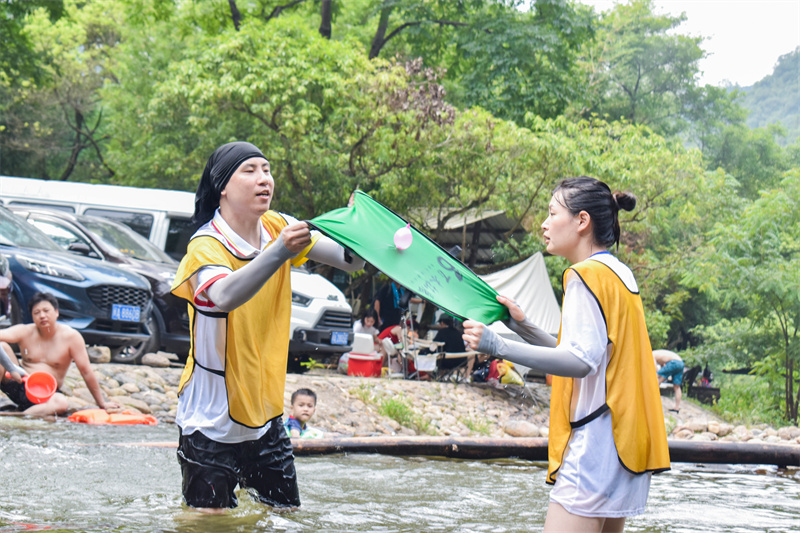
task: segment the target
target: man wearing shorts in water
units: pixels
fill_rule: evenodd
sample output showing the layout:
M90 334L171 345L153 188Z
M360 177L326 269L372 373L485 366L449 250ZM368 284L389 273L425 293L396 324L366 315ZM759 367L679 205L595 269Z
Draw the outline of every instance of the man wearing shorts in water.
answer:
M176 423L180 429L178 454L183 480L183 497L188 506L215 513L239 505L234 490L238 486L248 489L259 502L278 508L297 508L300 504L291 442L284 429L282 419L292 303L291 265L299 266L308 258L352 272L363 268L364 262L331 240L310 231L308 224L270 209L275 185L266 156L255 146L246 142L232 142L219 147L209 159L197 190L194 222L199 225L179 266L172 292L188 302L193 344L181 379Z
M105 400L91 367L89 358L83 338L79 332L66 324L56 323L59 314L57 299L52 294L39 292L30 299L29 306L34 324L15 325L0 331L0 364L11 374L11 378L2 377L0 388L25 415L40 417L61 414L67 411L69 406L66 396L57 391L46 403L34 404L27 398L21 376L34 372L45 372L51 374L56 380L59 390L62 385L70 364L74 361L98 406L103 409L117 409L119 405ZM20 350L21 364L14 353L9 344L17 344Z

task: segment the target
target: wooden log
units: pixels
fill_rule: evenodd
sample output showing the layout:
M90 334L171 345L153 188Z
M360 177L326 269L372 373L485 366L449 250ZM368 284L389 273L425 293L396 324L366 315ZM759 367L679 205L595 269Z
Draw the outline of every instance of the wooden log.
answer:
M674 440L669 441L670 459L675 462L730 464L766 464L784 467L789 466L800 466L800 446L795 445L739 442L706 442Z
M397 456L425 456L480 460L506 458L516 458L534 461L547 461L548 442L545 438L390 437L357 437L348 438L292 439L293 451L296 456L309 456L354 453L373 453ZM731 464L755 464L800 467L800 446L780 444L734 442L709 442L669 440L670 462L679 463ZM109 444L116 446L155 447L176 448L178 442L132 442Z
M409 457L414 455L469 459L517 458L536 461L547 461L547 438L513 438L415 437L365 437L354 438L293 439L294 455L302 456L348 453L374 453ZM778 444L735 442L708 442L669 440L670 457L672 462L720 464L765 464L781 466L800 466L800 446Z
M452 437L364 437L355 438L292 439L294 454L299 456L344 453L373 453L403 456L437 456L451 458L477 459L516 458L539 461L547 460L547 438L478 438Z

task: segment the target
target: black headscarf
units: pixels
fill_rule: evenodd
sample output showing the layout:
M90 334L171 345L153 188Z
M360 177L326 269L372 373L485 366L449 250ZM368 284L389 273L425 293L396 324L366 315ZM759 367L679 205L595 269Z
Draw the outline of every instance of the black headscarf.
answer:
M221 193L225 188L232 175L243 162L254 157L266 158L260 150L252 144L247 142L232 142L223 145L216 149L210 157L206 165L197 189L195 201L195 209L192 221L198 228L213 218L215 210L219 207Z

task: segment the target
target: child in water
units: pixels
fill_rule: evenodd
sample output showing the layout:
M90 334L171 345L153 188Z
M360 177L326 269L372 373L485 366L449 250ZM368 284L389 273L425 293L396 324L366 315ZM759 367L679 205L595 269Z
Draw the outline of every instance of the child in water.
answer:
M302 388L297 390L292 394L290 414L285 423L285 427L288 435L293 438L315 438L321 436L321 431L308 427L307 423L315 413L317 397L315 392L310 389Z

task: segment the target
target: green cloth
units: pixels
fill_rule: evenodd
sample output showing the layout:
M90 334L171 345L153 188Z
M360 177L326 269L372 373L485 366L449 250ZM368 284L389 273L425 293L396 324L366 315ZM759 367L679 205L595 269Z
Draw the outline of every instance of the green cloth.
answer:
M508 318L508 309L496 300L497 292L462 263L453 257L428 237L411 226L413 241L409 248L400 251L394 244L393 238L396 231L408 224L402 218L363 192L356 190L353 206L337 209L312 219L310 223L323 233L372 264L391 278L417 295L433 303L454 316L476 320L486 324Z

